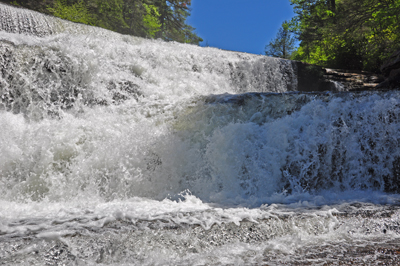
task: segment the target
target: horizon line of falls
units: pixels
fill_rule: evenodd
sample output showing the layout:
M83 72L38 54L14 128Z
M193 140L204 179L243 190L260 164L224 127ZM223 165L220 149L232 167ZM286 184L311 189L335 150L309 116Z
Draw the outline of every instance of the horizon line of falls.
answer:
M400 135L400 91L338 92L298 92L297 63L292 61L242 53L122 35L98 28L72 23L31 11L0 4L0 262L12 265L172 265L269 265L317 263L381 262L399 264L399 214Z

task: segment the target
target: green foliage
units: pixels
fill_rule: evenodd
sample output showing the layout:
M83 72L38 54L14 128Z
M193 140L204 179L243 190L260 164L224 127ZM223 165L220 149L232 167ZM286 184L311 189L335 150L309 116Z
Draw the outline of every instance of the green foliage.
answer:
M196 44L198 44L203 40L194 33L195 29L186 23L186 19L190 14L191 0L2 0L5 2L16 5L20 5L37 11L47 13L61 18L73 21L101 27L121 33L150 38L161 38L168 41L175 41Z
M97 16L98 26L111 30L125 33L129 27L124 18L123 14L125 1L123 0L96 0L95 5Z
M93 20L86 7L85 2L81 0L78 2L71 5L68 5L67 0L56 0L54 3L54 7L49 7L48 10L49 11L55 16L68 20L75 22L77 22L87 24L92 24L92 20Z
M194 33L194 28L189 25L185 23L186 19L190 14L189 9L191 4L191 0L153 0L153 4L158 7L160 14L159 18L161 25L161 29L156 35L157 38L161 38L168 41L176 41L186 43L198 44L203 40Z
M151 5L143 4L146 10L146 14L143 19L144 25L146 28L149 36L153 38L154 38L156 33L160 30L161 26L161 24L159 20L160 14L158 11L158 8L153 5Z
M291 0L296 16L290 23L290 30L294 32L301 43L299 48L293 54L293 59L329 67L378 71L381 64L392 52L400 48L400 0Z
M295 46L295 40L292 36L291 32L289 30L289 22L285 21L282 25L277 34L276 38L270 41L270 42L265 48L265 54L270 56L284 58L289 59L294 50Z

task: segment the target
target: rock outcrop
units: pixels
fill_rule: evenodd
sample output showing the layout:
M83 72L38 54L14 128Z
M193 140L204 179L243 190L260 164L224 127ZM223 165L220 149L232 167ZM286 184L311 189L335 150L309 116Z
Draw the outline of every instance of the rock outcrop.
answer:
M325 70L324 79L329 81L338 82L343 85L345 91L359 91L375 89L384 79L382 75L364 71L350 70L332 69L326 68Z
M301 62L297 61L292 61L296 64L297 74L297 79L298 83L297 88L298 91L306 92L319 91L335 91L336 89L325 81L323 77L324 71L322 67Z
M364 71L357 71L338 69L333 69L325 68L300 62L296 62L297 66L298 84L298 90L301 91L358 91L375 89L385 78L381 75Z
M381 83L379 84L378 88L399 89L400 89L400 50L392 54L388 60L382 65L381 70L386 79Z

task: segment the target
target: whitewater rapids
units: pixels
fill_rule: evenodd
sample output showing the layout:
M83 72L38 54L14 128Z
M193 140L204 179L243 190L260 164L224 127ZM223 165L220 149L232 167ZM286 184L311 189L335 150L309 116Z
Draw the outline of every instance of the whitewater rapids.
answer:
M288 60L121 35L98 28L71 23L30 11L0 4L0 129L0 265L298 265L339 264L399 264L400 243L399 239L400 109L400 91L360 92L298 92L296 63Z

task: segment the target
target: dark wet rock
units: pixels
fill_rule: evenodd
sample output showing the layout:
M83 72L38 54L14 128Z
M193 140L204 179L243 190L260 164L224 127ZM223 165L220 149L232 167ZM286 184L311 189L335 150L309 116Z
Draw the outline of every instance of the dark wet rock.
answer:
M397 193L399 193L400 191L400 157L397 157L393 163L392 174L392 176L390 177L384 177L385 186L384 187L386 192Z
M378 88L395 89L396 89L400 88L400 50L394 53L390 56L388 60L387 59L383 65L382 64L381 70L386 79L381 83L379 84Z
M384 79L382 75L375 74L370 72L362 71L335 69L324 68L322 67L301 62L295 62L297 67L298 83L298 91L303 91L307 92L316 91L361 91L374 89Z
M297 71L298 87L298 91L310 92L313 91L324 91L335 90L332 86L328 85L326 81L322 78L324 73L323 68L318 66L308 64L302 62L294 61L294 64L296 64Z
M384 79L382 75L376 74L371 72L350 70L332 69L326 68L325 70L324 79L327 80L338 82L343 85L346 91L359 91L375 89L378 85Z
M386 77L392 76L391 73L393 71L399 70L400 68L400 50L398 51L397 51L390 56L389 59L385 61L383 65L381 67L381 71L385 76Z
M392 78L388 78L377 86L376 88L379 89L396 89L400 88L400 75Z

